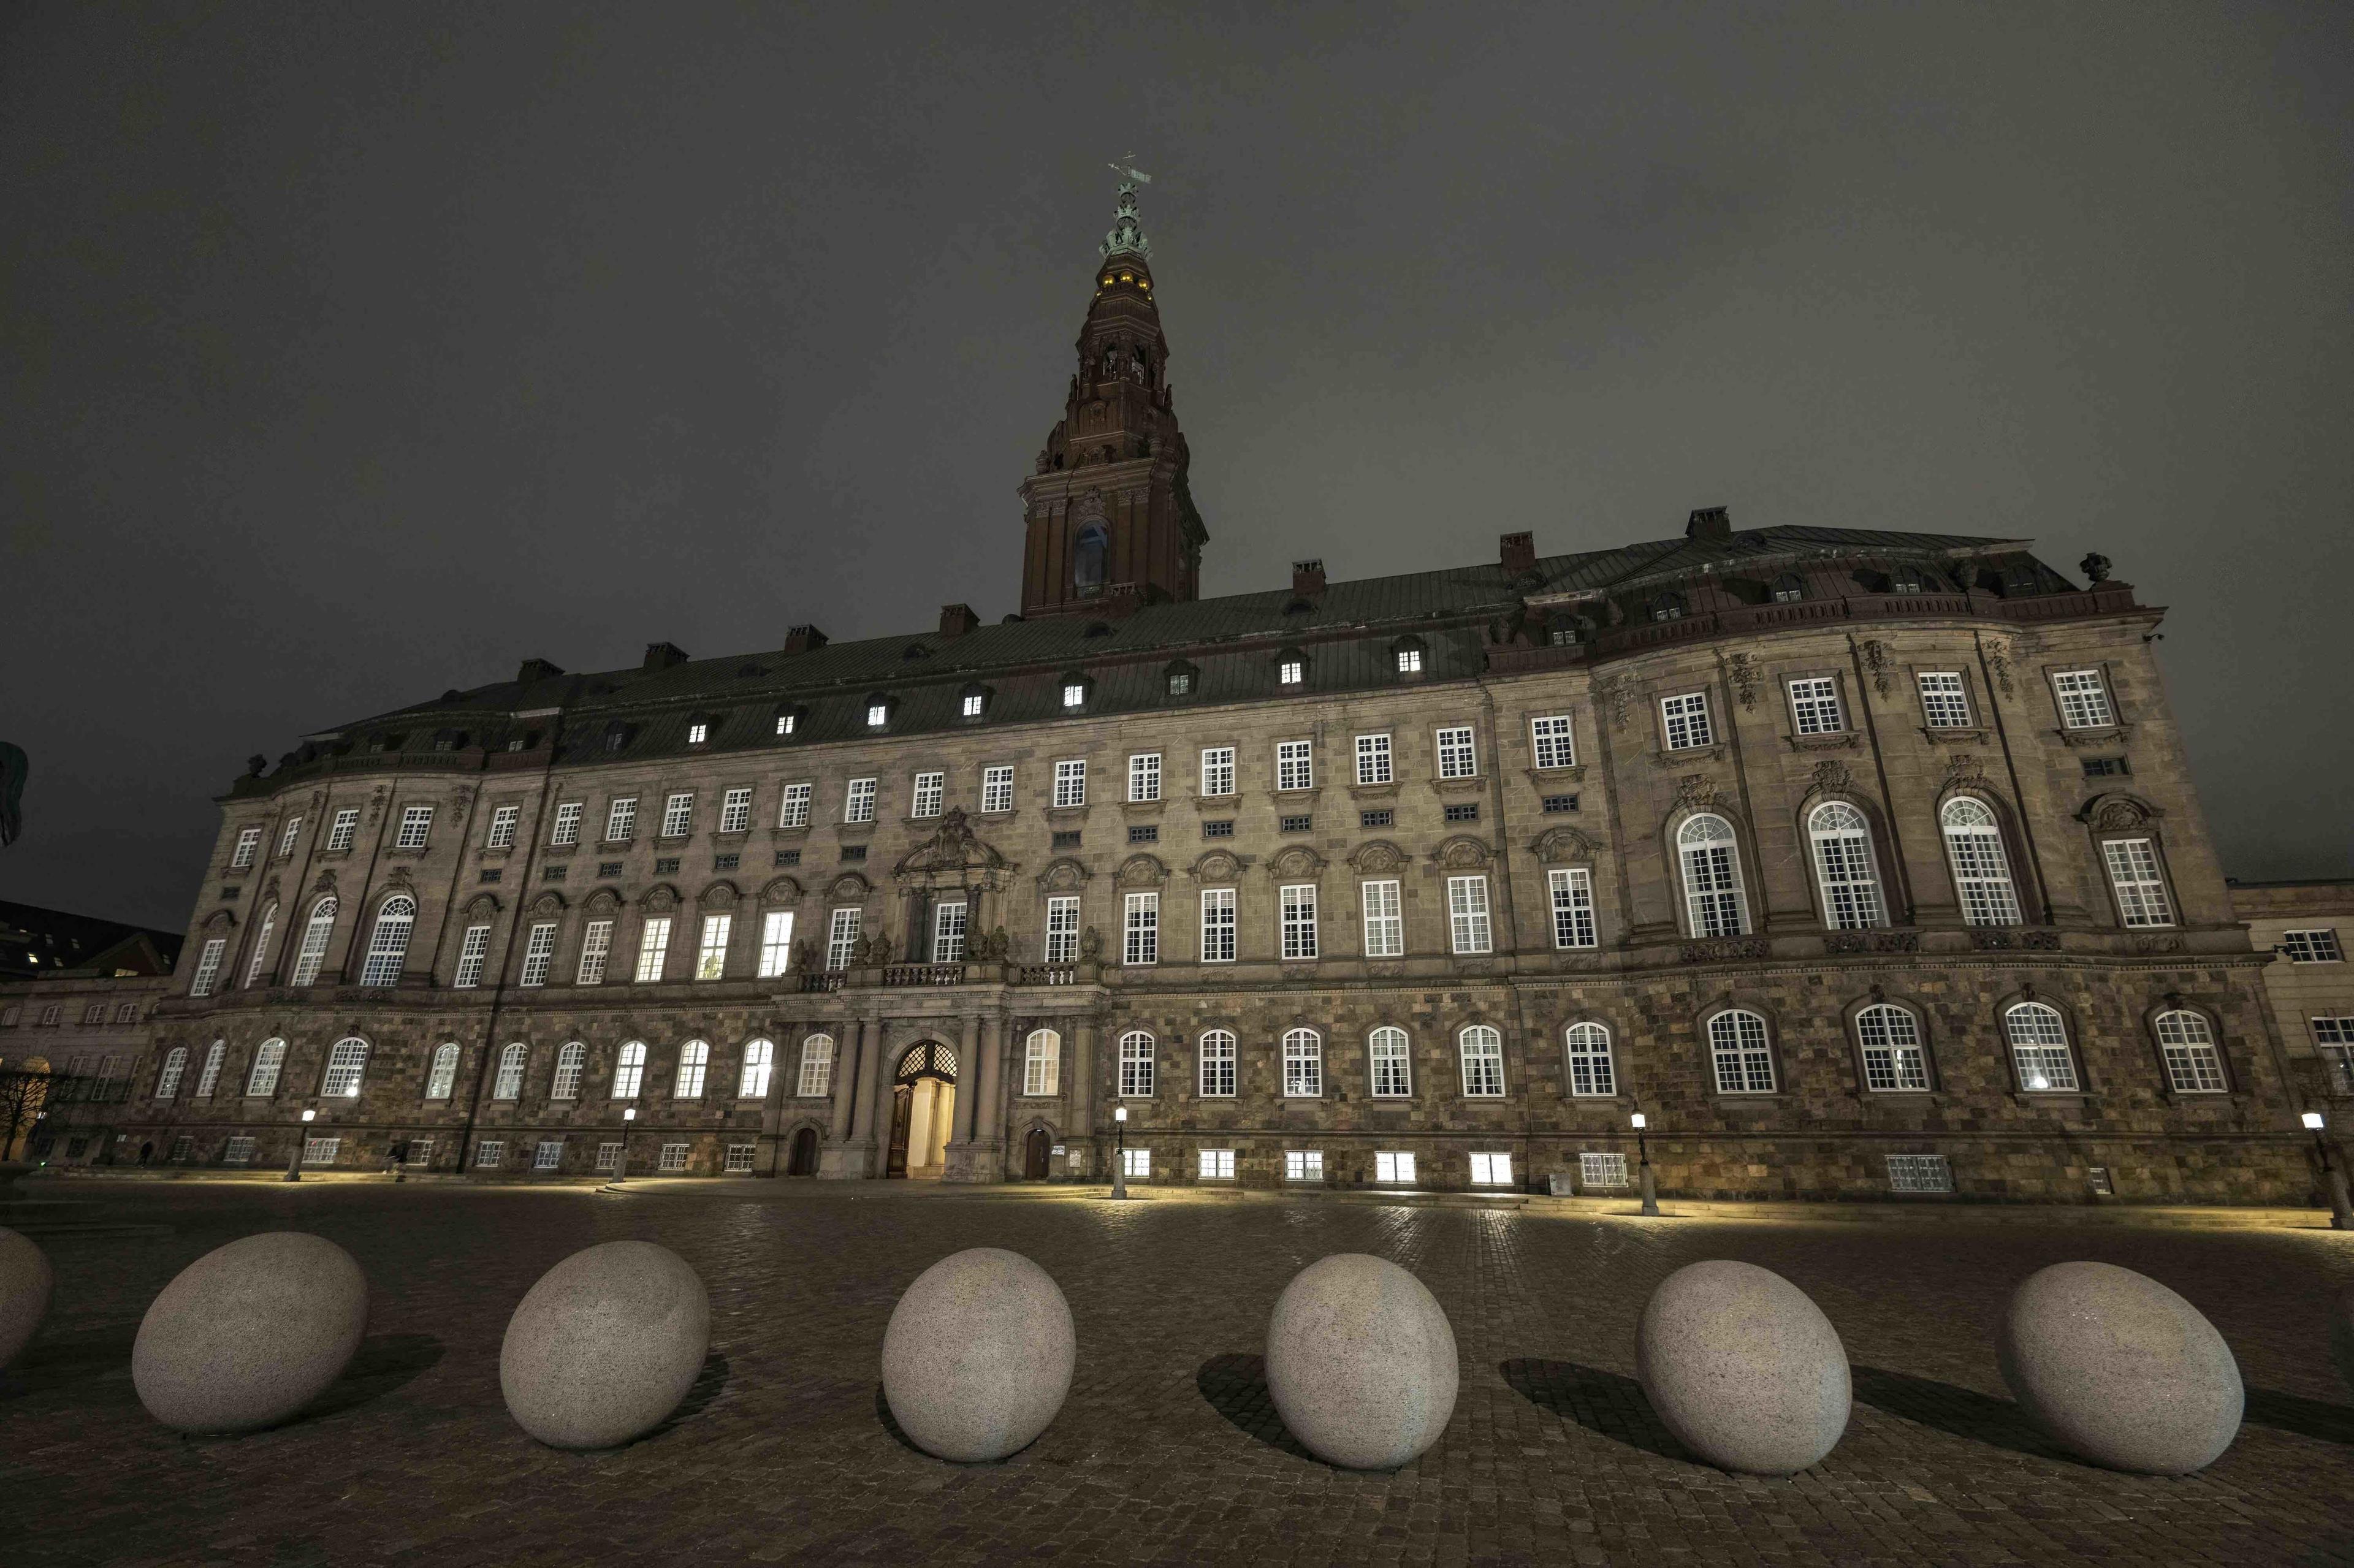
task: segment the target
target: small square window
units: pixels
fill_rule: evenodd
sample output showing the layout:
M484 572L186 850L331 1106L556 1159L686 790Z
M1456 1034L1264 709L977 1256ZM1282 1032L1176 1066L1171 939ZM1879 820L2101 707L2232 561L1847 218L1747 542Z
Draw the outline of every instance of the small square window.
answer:
M1312 831L1312 814L1283 815L1279 820L1279 831L1285 833L1303 833Z
M691 746L705 744L708 740L709 729L707 723L697 721L689 726L686 743Z
M980 694L967 694L961 699L961 715L968 718L981 716L984 707L984 697Z
M1623 1152L1588 1152L1580 1153L1578 1185L1585 1190L1624 1187L1628 1185L1627 1158Z
M1890 1190L1895 1192L1949 1192L1954 1190L1948 1159L1938 1154L1891 1154L1886 1157Z
M1128 827L1128 842L1131 844L1150 844L1159 842L1160 830L1158 824L1140 824Z
M778 867L795 866L801 863L802 851L799 849L787 849L774 852L773 865Z
M748 1174L753 1171L756 1145L749 1143L736 1143L728 1146L725 1154L724 1169L727 1173Z
M1511 1157L1508 1153L1474 1153L1470 1155L1470 1180L1473 1185L1494 1186L1510 1186L1512 1182Z
M2094 778L2126 776L2130 772L2125 758L2087 758L2083 760L2083 772L2084 777Z
M688 1144L682 1142L662 1144L657 1169L663 1171L684 1171L687 1167Z
M1167 685L1168 695L1182 696L1189 694L1193 689L1193 675L1185 671L1169 674Z
M1362 830L1390 829L1394 823L1394 812L1392 809L1363 810L1360 814Z
M1404 648L1396 651L1396 669L1399 673L1419 673L1423 668L1423 652L1416 648Z
M1127 1177L1133 1179L1150 1179L1150 1150L1144 1149L1128 1149L1123 1151L1123 1169Z
M868 857L868 846L863 843L841 846L840 860L846 862L863 862Z
M889 714L887 703L874 703L869 705L866 710L866 725L872 728L880 728L886 725Z
M1444 819L1448 823L1477 822L1479 819L1479 809L1477 803L1447 804L1444 809Z
M567 879L568 865L563 864L548 865L543 869L543 880L548 882L562 882Z
M535 1148L533 1167L535 1171L555 1171L559 1169L564 1147L563 1141L559 1139L540 1140Z
M1204 821L1202 827L1204 839L1228 839L1233 837L1235 825L1232 820Z
M1410 1185L1416 1180L1416 1157L1411 1151L1377 1151L1375 1157L1375 1180L1381 1183Z
M1084 683L1065 683L1062 691L1062 705L1066 709L1076 709L1084 705L1087 691Z
M602 1142L599 1146L595 1168L599 1173L611 1173L620 1171L623 1145L619 1142Z
M729 853L716 855L714 862L714 872L726 872L737 870L740 866L740 853Z
M494 884L503 880L503 868L486 868L480 873L480 882L486 884ZM550 867L549 870L560 870L565 868L559 867Z
M1082 833L1079 830L1055 831L1052 835L1052 847L1055 850L1075 849L1081 847Z
M1542 810L1544 814L1560 814L1578 811L1579 797L1575 794L1556 794L1542 797Z
M1287 685L1300 684L1303 679L1304 668L1303 661L1294 659L1283 661L1279 666L1279 683Z
M653 863L653 874L658 876L677 874L681 864L681 857L657 858Z
M599 862L597 875L601 879L617 878L622 875L625 863L618 862ZM550 871L562 871L564 867L550 867Z
M777 715L774 733L779 736L792 735L795 731L797 715L789 713Z

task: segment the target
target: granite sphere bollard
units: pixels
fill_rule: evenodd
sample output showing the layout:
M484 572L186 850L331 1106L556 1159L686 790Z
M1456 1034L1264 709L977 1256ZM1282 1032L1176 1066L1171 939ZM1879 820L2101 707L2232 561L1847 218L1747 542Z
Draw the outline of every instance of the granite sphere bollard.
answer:
M1297 1274L1277 1300L1268 1326L1265 1372L1273 1403L1289 1432L1315 1456L1335 1466L1359 1469L1394 1469L1417 1457L1438 1439L1451 1416L1460 1380L1458 1350L1447 1317L1431 1292L1410 1271L1384 1259L1359 1253L1327 1256Z
M501 1386L509 1412L529 1435L550 1446L571 1449L610 1447L642 1436L672 1415L692 1388L708 1351L710 1314L707 1291L695 1269L673 1251L653 1243L624 1239L571 1254L541 1277L513 1312L499 1357Z
M2244 1392L2237 1363L2221 1335L2197 1309L2168 1287L2136 1272L2105 1263L2079 1261L2051 1266L2028 1277L2014 1292L1999 1331L1997 1348L2003 1379L2027 1414L2053 1439L2085 1460L2115 1469L2176 1476L2205 1467L2231 1445L2242 1422Z
M1066 1400L1076 1366L1076 1328L1066 1298L1052 1277L1034 1261L1009 1250L982 1247L958 1252L930 1266L903 1294L888 1321L882 1353L882 1386L891 1414L909 1440L934 1456L960 1463L1002 1459L1028 1446L1051 1424Z
M51 1302L54 1281L53 1269L38 1245L20 1234L0 1227L0 1369L8 1365L37 1332Z
M132 1371L137 1393L152 1415L168 1426L195 1433L237 1433L267 1426L293 1415L333 1383L351 1361L366 1331L369 1293L365 1273L347 1251L321 1236L293 1231L249 1235L204 1255L177 1275L148 1308L134 1342Z
M2329 1326L2329 1336L2332 1357L2341 1378L2350 1390L2354 1390L2354 1287L2349 1287L2336 1298ZM5 1364L5 1355L0 1353L0 1364Z
M1787 1476L1820 1461L1839 1443L1852 1411L1849 1361L1836 1330L1817 1305L1797 1286L1770 1270L1741 1262L1715 1259L1687 1266L1669 1277L1652 1294L1638 1321L1637 1346L1638 1377L1653 1408L1673 1435L1698 1457L1730 1472Z

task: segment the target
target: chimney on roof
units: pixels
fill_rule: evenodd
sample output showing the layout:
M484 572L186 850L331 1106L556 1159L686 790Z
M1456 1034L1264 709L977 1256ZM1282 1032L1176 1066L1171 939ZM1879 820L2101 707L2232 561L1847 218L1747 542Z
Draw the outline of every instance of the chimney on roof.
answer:
M657 642L647 645L642 668L649 672L666 670L686 662L689 656L684 651L669 642Z
M1292 591L1294 595L1304 598L1320 595L1326 588L1326 576L1323 564L1320 558L1294 561L1292 565Z
M943 605L940 612L939 635L944 639L952 639L963 636L976 630L980 623L978 616L970 606L960 603Z
M788 653L800 653L811 652L825 645L827 641L825 634L813 625L805 624L790 627L782 651Z
M1715 506L1693 510L1688 517L1687 538L1695 540L1707 539L1714 540L1728 539L1732 532L1727 506Z
M1534 570L1536 558L1532 533L1522 532L1500 535L1500 564L1505 571L1515 576Z
M529 658L521 662L516 678L517 683L527 684L563 674L563 669L551 662L541 658Z

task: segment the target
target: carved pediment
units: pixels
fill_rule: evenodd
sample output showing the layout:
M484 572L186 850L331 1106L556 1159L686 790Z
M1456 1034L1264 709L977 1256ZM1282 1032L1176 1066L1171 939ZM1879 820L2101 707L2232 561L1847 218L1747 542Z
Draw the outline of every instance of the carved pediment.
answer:
M781 876L774 879L762 888L759 895L762 903L768 905L797 904L805 895L805 890L798 880L790 876Z
M496 896L485 892L477 895L468 902L464 908L464 915L471 919L484 920L495 916L502 907Z
M207 932L225 931L235 928L237 923L234 914L227 909L216 909L202 923L200 928Z
M1092 876L1086 866L1075 860L1066 857L1055 861L1046 866L1037 878L1037 884L1043 893L1067 893L1078 891Z
M1328 863L1312 850L1303 844L1285 847L1267 863L1271 873L1279 877L1305 878L1319 875Z
M1349 863L1360 873L1374 874L1396 871L1406 864L1409 857L1396 844L1385 840L1373 840L1360 846L1348 857Z
M542 894L531 904L531 913L536 916L551 917L560 915L566 907L566 901L560 894L550 891Z
M585 907L592 913L608 914L619 909L621 902L617 893L610 888L599 888L585 900Z
M676 908L682 901L675 889L667 885L657 885L642 895L638 902L641 907L646 911L658 913Z
M2098 832L2131 832L2144 828L2164 814L2160 810L2137 797L2119 792L2110 792L2095 796L2080 810L2077 817Z
M323 870L310 889L313 895L331 895L336 893L336 885L334 874L332 870Z
M1593 837L1579 828L1564 826L1547 830L1533 841L1532 850L1541 863L1551 864L1586 863L1596 859L1597 845Z
M1715 808L1719 796L1719 787L1710 776L1696 773L1681 776L1671 806L1671 810L1711 810Z
M972 880L971 872L991 875L1009 869L1003 855L975 834L962 808L952 808L944 814L932 835L900 859L894 868L896 877L963 885Z
M874 885L863 874L856 872L844 872L829 885L829 896L836 903L863 902L872 891Z
M1205 884L1218 884L1234 882L1243 870L1243 861L1230 851L1212 850L1200 856L1191 868L1191 874L1198 882Z
M704 908L713 909L732 907L738 900L739 894L732 883L721 879L707 885L699 895L699 902Z
M1948 791L1964 789L1991 791L1994 788L1993 782L1985 771L1978 756L1970 753L1957 753L1948 762L1944 789Z
M1477 869L1486 866L1492 857L1492 851L1484 842L1466 835L1457 835L1443 842L1433 853L1433 861L1441 866L1455 869Z
M1115 885L1124 888L1157 887L1165 884L1169 875L1168 868L1155 857L1148 853L1139 853L1131 856L1121 864L1115 875Z

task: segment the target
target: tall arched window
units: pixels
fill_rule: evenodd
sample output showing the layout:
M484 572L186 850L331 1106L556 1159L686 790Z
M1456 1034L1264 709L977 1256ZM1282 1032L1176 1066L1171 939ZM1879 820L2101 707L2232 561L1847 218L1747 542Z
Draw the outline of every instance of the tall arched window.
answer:
M774 1051L773 1043L764 1038L756 1038L746 1043L739 1077L738 1098L764 1099L769 1090Z
M1411 1094L1410 1040L1405 1030L1393 1026L1384 1026L1372 1032L1369 1041L1372 1075L1372 1094L1379 1097L1408 1097Z
M699 1040L690 1040L682 1046L673 1092L674 1099L698 1099L703 1096L709 1054L708 1043Z
M321 1091L322 1097L355 1098L359 1094L368 1052L367 1043L356 1037L347 1037L335 1043L331 1049Z
M1761 1014L1736 1009L1718 1012L1710 1019L1708 1026L1716 1089L1719 1094L1772 1093L1776 1086L1766 1024Z
M1930 1087L1917 1017L1907 1008L1881 1002L1865 1008L1857 1014L1856 1027L1861 1051L1866 1088L1874 1091L1925 1090Z
M1688 819L1679 830L1677 839L1687 899L1691 935L1699 938L1744 935L1749 930L1735 838L1730 824L1723 817L1702 812Z
M1997 818L1988 804L1972 797L1957 796L1946 803L1940 817L1966 923L1979 926L2012 926L2021 924L2020 908Z
M278 905L274 901L265 906L258 927L243 985L249 990L255 985L261 975L278 913Z
M1861 811L1850 804L1832 800L1814 809L1808 821L1827 923L1833 929L1861 929L1884 926L1886 916L1871 842L1869 825Z
M1472 1097L1500 1097L1505 1093L1500 1033L1490 1025L1470 1025L1461 1031L1458 1039L1460 1063L1464 1095Z
M414 924L417 906L415 900L405 895L393 895L382 903L363 968L360 983L365 986L390 986L398 981Z
M615 1100L636 1099L642 1087L648 1050L642 1042L631 1041L622 1045L618 1057L612 1094Z
M448 1100L453 1094L461 1048L454 1043L445 1043L436 1049L430 1065L424 1097L428 1100Z
M338 900L332 895L323 897L315 903L307 922L298 957L290 983L297 987L305 987L315 983L331 937L338 908Z
M1108 531L1099 524L1089 524L1080 531L1075 543L1073 556L1073 587L1076 594L1084 597L1100 593L1105 584L1108 555Z
M1046 1097L1059 1094L1060 1034L1053 1029L1040 1028L1031 1032L1025 1039L1022 1093L1025 1096Z
M587 1050L584 1043L575 1041L562 1044L557 1054L551 1086L551 1098L558 1100L571 1100L578 1098L585 1073Z
M520 1099L527 1063L528 1048L525 1043L513 1043L504 1048L501 1054L494 1082L493 1097L496 1100L509 1101Z
M2223 1093L2227 1088L2223 1067L2208 1019L2202 1013L2177 1008L2158 1014L2154 1022L2171 1088L2180 1094Z
M801 1053L796 1094L801 1097L822 1097L831 1093L835 1044L832 1037L822 1033L809 1036L805 1040Z
M1123 1097L1150 1097L1154 1094L1155 1043L1152 1035L1143 1031L1133 1031L1121 1035L1119 1045L1119 1093Z
M2028 1092L2075 1092L2079 1086L2063 1021L2057 1010L2041 1002L2020 1002L2008 1009L2003 1019L2020 1088Z
M1617 1091L1609 1031L1600 1023L1586 1022L1570 1025L1565 1033L1570 1083L1573 1097L1612 1097Z
M1314 1030L1299 1028L1287 1032L1282 1042L1284 1070L1284 1093L1287 1097L1320 1097L1323 1086L1321 1038Z
M1204 1097L1232 1097L1237 1093L1237 1039L1231 1032L1214 1029L1204 1032L1199 1040L1198 1059L1199 1093Z
M154 1097L160 1101L169 1101L175 1096L185 1071L188 1053L185 1047L174 1047L165 1054L156 1086Z
M209 1099L215 1092L225 1057L226 1041L216 1040L207 1050L193 1097L199 1099Z
M286 1052L286 1042L281 1038L272 1037L262 1042L257 1049L246 1093L249 1097L266 1097L275 1094Z

